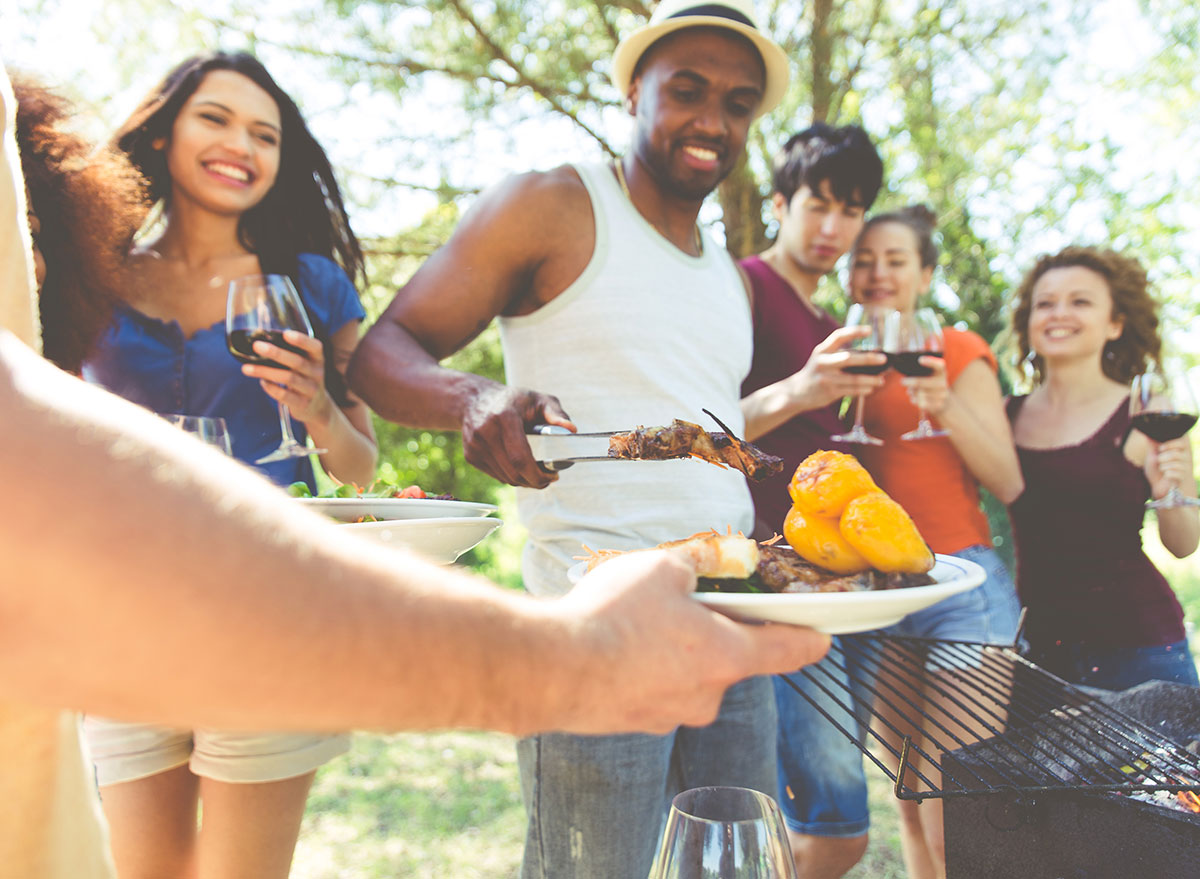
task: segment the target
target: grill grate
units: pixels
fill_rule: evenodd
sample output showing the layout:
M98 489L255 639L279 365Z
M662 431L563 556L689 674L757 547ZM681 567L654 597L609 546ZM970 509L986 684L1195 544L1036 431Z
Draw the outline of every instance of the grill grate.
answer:
M1149 727L1036 666L1007 646L874 635L843 636L826 659L793 675L807 679L809 689L783 678L894 782L896 797L916 800L995 793L1063 790L1156 791L1200 791L1200 759ZM894 772L873 750L889 751L900 767Z

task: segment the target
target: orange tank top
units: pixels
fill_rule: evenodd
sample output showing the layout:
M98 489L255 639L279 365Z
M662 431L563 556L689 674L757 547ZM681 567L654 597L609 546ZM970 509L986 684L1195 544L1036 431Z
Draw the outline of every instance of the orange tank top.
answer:
M867 398L864 408L864 424L867 431L885 441L881 447L863 446L855 450L880 486L904 507L933 551L946 554L956 552L973 545L991 545L990 528L981 509L978 484L947 437L909 441L901 440L900 436L916 427L920 414L910 400L898 373L889 370L885 377L885 385ZM951 387L968 363L982 357L995 372L998 364L987 343L976 333L945 328L944 334L947 375Z

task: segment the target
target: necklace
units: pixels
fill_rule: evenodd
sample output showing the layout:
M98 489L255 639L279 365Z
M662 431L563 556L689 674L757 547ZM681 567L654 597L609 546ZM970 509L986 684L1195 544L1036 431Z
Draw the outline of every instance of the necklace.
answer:
M630 203L636 209L625 175L623 168L623 162L619 159L615 159L611 163L622 191L624 195ZM693 228L697 256L703 255L703 244L700 229L698 223Z

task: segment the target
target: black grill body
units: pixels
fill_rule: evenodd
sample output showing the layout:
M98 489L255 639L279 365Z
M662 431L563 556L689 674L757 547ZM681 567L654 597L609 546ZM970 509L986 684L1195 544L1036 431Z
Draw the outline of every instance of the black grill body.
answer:
M1168 802L1180 791L1200 792L1200 757L1186 748L1180 730L1200 730L1200 695L1187 688L1137 698L1074 687L1028 661L1010 646L862 635L842 637L842 649L800 672L839 707L831 712L798 690L811 704L853 741L892 781L898 799L943 799L947 873L950 879L1200 879L1200 814L1166 808L1139 798L1165 797ZM1196 706L1164 721L1162 705L1182 706L1196 698ZM896 771L878 757L886 750L898 764ZM1139 705L1148 706L1149 717L1130 716ZM871 731L863 735L848 718L856 718ZM915 741L908 733L925 730Z

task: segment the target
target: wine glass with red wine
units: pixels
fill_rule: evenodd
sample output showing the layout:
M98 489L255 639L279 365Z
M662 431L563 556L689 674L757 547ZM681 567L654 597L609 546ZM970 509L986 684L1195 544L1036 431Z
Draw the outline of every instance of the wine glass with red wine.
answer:
M282 364L256 353L253 347L255 341L265 341L285 350L304 355L302 350L284 341L284 331L290 329L313 337L313 330L300 297L290 279L286 275L262 274L233 279L230 283L227 305L226 338L230 354L243 363L286 369ZM278 449L254 461L259 464L322 453L323 449L312 449L299 443L294 436L287 407L280 401L278 407L282 439Z
M863 326L871 330L868 334L855 339L846 349L867 353L884 353L884 339L887 317L891 310L880 306L855 303L848 308L844 326ZM883 442L867 432L862 423L864 398L861 394L856 401L856 415L853 427L846 433L831 437L832 441L879 445ZM847 366L843 367L844 373L878 375L887 370L889 364L886 360L879 364Z
M886 336L890 367L903 375L911 377L927 377L933 374L933 369L919 363L921 357L928 356L944 357L944 339L940 318L934 309L922 308L909 313L894 311L889 315ZM916 440L947 436L950 431L934 427L923 409L919 409L920 416L918 424L913 430L900 436L902 440Z
M1130 409L1132 426L1155 443L1164 443L1184 436L1196 423L1198 410L1195 397L1182 364L1171 363L1164 366L1155 366L1133 379L1130 397ZM1173 484L1167 494L1161 499L1149 501L1146 506L1151 509L1167 509L1175 507L1200 505L1200 500L1186 496Z

